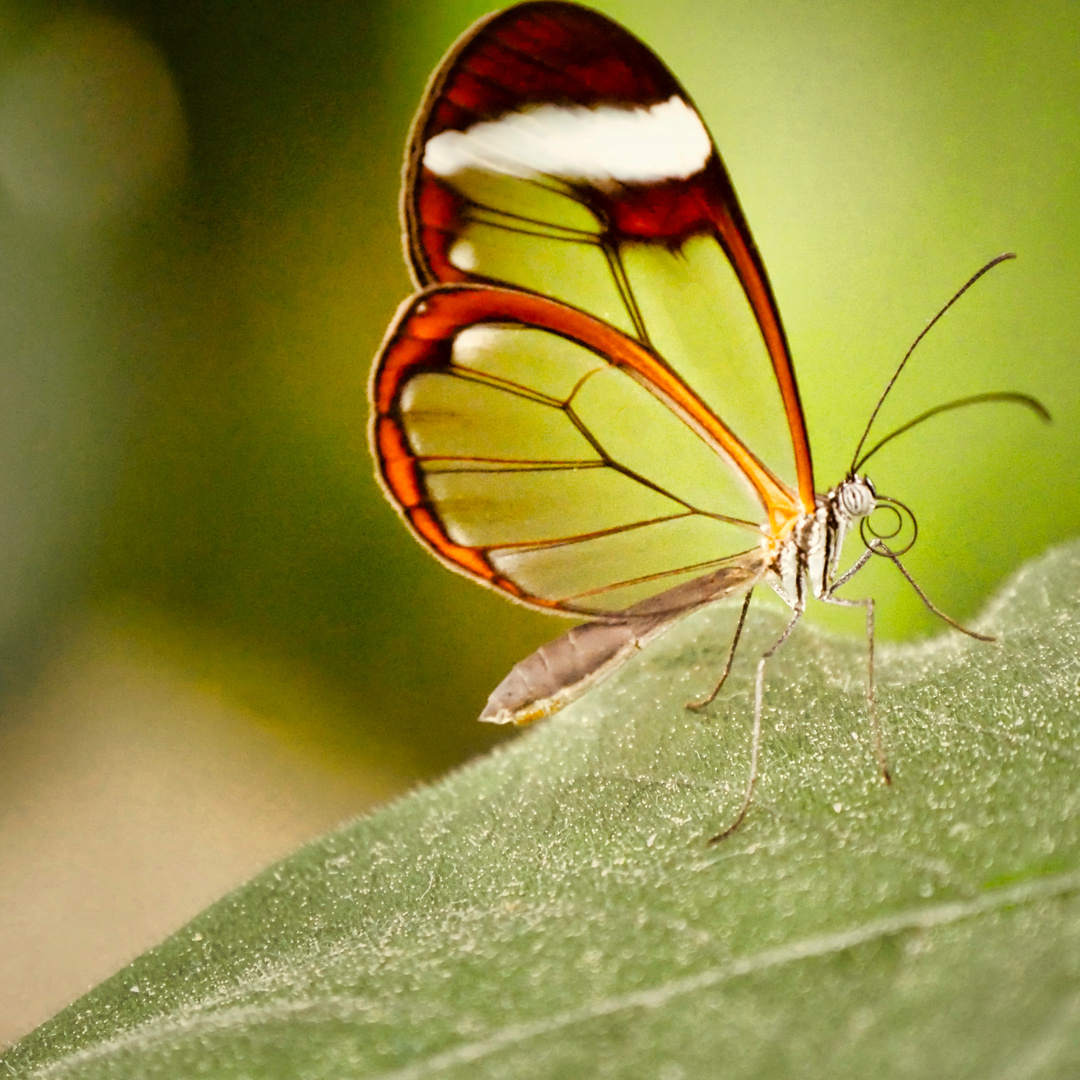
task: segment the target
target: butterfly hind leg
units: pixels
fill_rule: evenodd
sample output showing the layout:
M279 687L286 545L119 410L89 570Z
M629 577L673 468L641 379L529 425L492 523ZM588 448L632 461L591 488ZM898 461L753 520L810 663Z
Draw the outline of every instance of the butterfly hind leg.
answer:
M867 549L852 567L832 584L823 599L830 604L846 607L863 607L866 612L867 654L867 696L868 712L875 752L884 781L890 785L892 780L883 743L883 737L876 706L874 649L875 635L875 607L873 598L847 599L835 595L836 590L852 578L875 553L890 559L909 583L927 608L953 628L977 640L992 642L995 638L970 630L954 620L935 606L929 599L904 566L895 552L891 551L883 541L878 538L871 541Z
M886 784L891 784L892 780L884 747L883 737L876 706L875 673L875 602L872 597L849 599L835 596L831 589L823 599L832 605L850 608L861 607L865 608L867 645L867 676L866 689L867 711L875 753L881 774Z
M886 784L891 784L892 780L884 747L883 737L876 709L875 666L875 603L872 597L849 599L837 596L836 591L854 577L866 564L875 552L875 544L871 544L848 570L830 584L822 599L825 603L848 608L863 607L865 611L867 644L867 679L866 686L867 712L876 756L881 774Z

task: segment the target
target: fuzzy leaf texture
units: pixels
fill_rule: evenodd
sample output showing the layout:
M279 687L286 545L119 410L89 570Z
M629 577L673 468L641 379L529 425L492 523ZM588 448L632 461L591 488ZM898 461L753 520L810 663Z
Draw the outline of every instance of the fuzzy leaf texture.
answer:
M731 818L746 777L754 660L782 624L776 610L753 613L729 684L704 717L684 709L687 699L706 691L723 661L734 612L721 606L689 618L577 704L494 755L302 850L236 891L0 1058L0 1077L98 1078L516 1078L985 1078L1007 1080L1080 1074L1080 543L1051 552L1019 573L973 625L1000 636L991 646L950 633L922 643L880 648L879 697L895 784L881 783L865 719L861 643L801 627L768 670L762 780L749 818L729 840L709 848L705 839Z

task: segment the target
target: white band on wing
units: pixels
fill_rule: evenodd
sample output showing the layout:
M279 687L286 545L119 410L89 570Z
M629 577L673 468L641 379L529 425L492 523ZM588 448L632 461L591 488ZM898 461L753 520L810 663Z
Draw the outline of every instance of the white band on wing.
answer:
M423 163L427 169L439 176L449 176L472 169L517 177L548 175L572 181L645 183L687 178L702 170L712 151L711 139L695 110L682 98L675 96L647 108L589 107L544 105L505 115L496 120L480 122L464 131L447 130L432 138L425 147Z

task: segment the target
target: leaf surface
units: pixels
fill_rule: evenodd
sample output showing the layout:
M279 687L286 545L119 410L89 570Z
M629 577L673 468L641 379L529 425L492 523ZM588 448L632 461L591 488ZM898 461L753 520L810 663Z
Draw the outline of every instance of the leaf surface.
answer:
M752 615L729 684L703 718L683 706L706 691L722 665L735 611L721 606L690 617L577 704L489 757L297 852L228 897L0 1057L1 1076L188 1078L637 1078L1076 1077L1080 1063L1080 544L1051 552L1016 575L975 625L1000 637L990 646L951 633L919 644L879 648L879 697L895 784L885 787L875 765L863 698L864 655L860 643L801 627L768 670L762 780L748 820L729 840L710 848L704 841L731 818L745 781L754 661L783 624L772 609Z

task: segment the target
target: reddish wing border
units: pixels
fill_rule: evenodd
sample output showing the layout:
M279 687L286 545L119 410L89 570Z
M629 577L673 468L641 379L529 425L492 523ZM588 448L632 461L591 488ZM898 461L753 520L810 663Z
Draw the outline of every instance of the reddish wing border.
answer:
M477 123L538 104L648 106L677 95L693 104L674 76L645 44L597 11L554 0L538 0L494 14L473 25L451 49L430 82L410 136L402 201L407 256L417 284L488 280L464 271L450 263L447 252L465 225L468 206L452 186L422 167L424 147L431 138L446 130L464 130ZM727 254L751 304L771 358L793 444L799 493L803 509L812 510L815 504L812 458L796 379L785 334L767 275L724 165L714 149L703 170L688 178L649 184L625 184L608 193L591 186L580 189L580 197L606 225L605 244L613 251L630 241L649 241L674 249L695 235L713 235Z
M451 538L427 489L423 467L410 446L400 407L401 396L410 379L422 373L448 370L454 337L465 328L486 323L515 324L553 332L586 348L646 386L671 409L734 462L762 496L774 534L780 532L801 510L793 492L777 481L721 420L651 353L616 328L570 306L536 294L481 285L439 285L413 296L402 305L389 329L370 381L372 412L369 436L382 485L417 538L447 565L534 607L580 614L569 605L532 596L494 568L484 548L462 545Z

